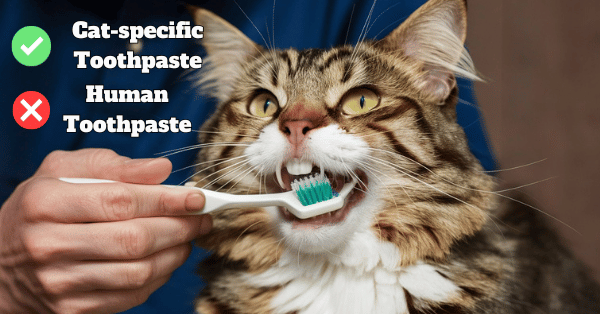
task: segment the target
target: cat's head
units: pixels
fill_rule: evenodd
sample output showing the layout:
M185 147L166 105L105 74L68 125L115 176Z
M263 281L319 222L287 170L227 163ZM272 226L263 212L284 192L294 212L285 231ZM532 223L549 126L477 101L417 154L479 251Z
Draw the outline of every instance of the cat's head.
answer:
M271 252L275 261L281 245L292 251L314 254L334 254L365 233L381 242L390 243L399 251L399 263L406 264L425 258L442 258L453 242L480 229L484 222L493 184L469 150L463 130L457 123L455 109L459 97L455 75L477 79L472 63L463 45L466 35L466 3L462 0L430 0L381 41L363 41L356 46L343 46L330 49L287 50L269 50L255 43L226 21L203 9L193 9L196 23L205 27L203 44L208 56L200 84L219 100L218 110L203 127L199 140L207 145L200 151L201 171L195 179L213 189L238 193L273 193L291 189L292 173L325 172L336 190L354 177L360 181L341 210L306 220L297 219L282 208L231 210L215 215L215 232L204 239L217 253L239 259L264 259Z

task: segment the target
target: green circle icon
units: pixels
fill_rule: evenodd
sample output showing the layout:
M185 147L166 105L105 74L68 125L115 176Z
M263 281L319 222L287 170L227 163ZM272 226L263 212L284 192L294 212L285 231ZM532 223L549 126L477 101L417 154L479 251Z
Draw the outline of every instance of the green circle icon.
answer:
M34 26L27 26L20 29L14 36L12 42L12 51L13 55L17 61L26 66L37 66L44 62L49 56L51 49L51 42L47 33L41 28Z

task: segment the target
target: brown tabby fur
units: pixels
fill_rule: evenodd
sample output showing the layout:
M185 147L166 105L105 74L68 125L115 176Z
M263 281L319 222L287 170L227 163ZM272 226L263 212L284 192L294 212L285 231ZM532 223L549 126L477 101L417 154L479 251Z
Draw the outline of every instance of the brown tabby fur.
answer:
M231 25L206 10L191 8L197 24L205 26L204 44L211 66L200 81L220 102L217 111L203 127L199 140L203 143L216 143L201 150L199 158L206 168L194 179L198 185L236 193L262 193L273 190L274 174L258 174L247 166L228 159L244 155L245 144L255 142L265 126L303 110L309 110L319 117L319 124L323 126L335 123L348 133L360 136L372 147L371 156L377 160L366 167L384 188L381 196L382 206L377 211L371 227L380 240L393 243L400 253L400 266L413 265L419 261L435 266L438 273L460 287L461 293L441 303L416 298L404 289L409 313L598 313L600 291L531 208L506 198L497 197L493 178L485 173L468 148L464 132L456 122L455 107L458 101L458 90L453 73L475 79L476 75L462 46L466 36L466 2L457 0L431 0L383 40L376 42L364 42L355 47L345 46L324 50L266 50L252 42ZM211 233L198 239L198 244L215 252L199 269L209 285L197 301L197 312L206 314L243 313L272 313L270 302L282 287L258 288L248 285L246 274L261 273L276 264L285 248L273 225L272 218L261 208L222 211L213 215L214 227ZM351 117L343 116L336 104L344 92L358 86L365 86L376 91L380 97L379 107L365 114ZM428 59L426 41L437 32L428 28L439 19L450 21L446 28L455 33L460 49L451 41L441 61ZM251 117L246 106L259 90L269 90L280 99L281 110L269 119ZM220 143L241 144L235 146Z

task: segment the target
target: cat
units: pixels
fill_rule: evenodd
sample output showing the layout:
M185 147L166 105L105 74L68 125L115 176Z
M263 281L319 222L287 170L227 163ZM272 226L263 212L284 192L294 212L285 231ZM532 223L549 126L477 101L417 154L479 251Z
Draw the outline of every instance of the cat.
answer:
M259 46L226 21L204 9L191 8L196 24L204 26L205 36L201 43L208 54L199 84L220 102L215 114L203 125L199 138L204 146L199 153L200 166L195 185L237 193L273 193L291 190L290 183L296 176L287 171L306 161L313 164L312 172L325 172L336 190L355 177L359 182L342 209L306 220L297 219L283 208L274 207L228 210L213 214L214 228L196 242L214 253L198 267L207 285L195 303L198 314L249 313L317 313L372 314L413 313L600 313L600 288L564 247L535 211L517 196L499 196L494 178L486 173L468 148L465 133L455 120L458 89L455 76L479 79L464 45L466 34L466 0L429 0L384 39L328 49L268 50Z

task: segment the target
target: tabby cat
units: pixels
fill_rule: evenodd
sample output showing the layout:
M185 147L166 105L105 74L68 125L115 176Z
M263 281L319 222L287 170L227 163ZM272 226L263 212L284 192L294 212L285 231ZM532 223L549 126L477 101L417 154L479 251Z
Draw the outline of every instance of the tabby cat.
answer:
M486 174L467 146L465 134L455 120L458 91L455 76L478 79L464 45L466 34L466 2L462 0L430 0L382 40L323 50L268 50L254 43L232 25L204 9L191 8L196 23L204 26L207 63L200 82L220 103L216 113L204 124L199 140L207 145L200 151L201 173L194 178L198 185L235 193L275 193L289 190L292 179L323 171L337 190L355 177L359 182L342 209L302 221L283 209L276 207L228 210L213 214L214 229L197 242L215 253L198 268L208 284L196 302L196 310L202 314L249 313L342 313L346 314L439 313L600 313L599 288L526 203L512 201L495 193L495 179Z

